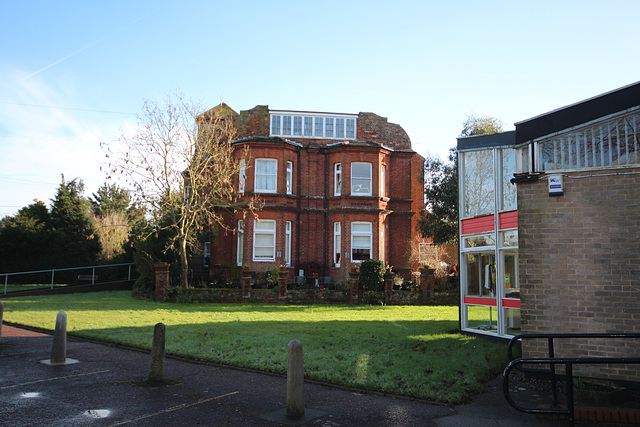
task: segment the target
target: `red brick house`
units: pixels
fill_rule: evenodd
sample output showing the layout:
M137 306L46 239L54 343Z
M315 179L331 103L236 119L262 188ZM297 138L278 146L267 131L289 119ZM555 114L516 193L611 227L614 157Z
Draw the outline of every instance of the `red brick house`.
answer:
M373 113L351 114L272 110L266 105L237 113L222 103L214 109L224 109L237 124L238 138L235 142L238 159L243 158L244 173L236 178L239 192L246 198L256 195L263 206L256 214L228 215L226 225L231 231L218 231L208 246L209 270L212 275L229 273L235 267L246 265L253 271L271 271L275 265L288 265L298 275L301 268L306 276L313 273L339 280L347 277L350 266L370 258L382 260L408 279L412 268L418 264L417 247L421 240L416 227L419 210L424 208L423 173L423 157L411 149L411 140L402 128Z

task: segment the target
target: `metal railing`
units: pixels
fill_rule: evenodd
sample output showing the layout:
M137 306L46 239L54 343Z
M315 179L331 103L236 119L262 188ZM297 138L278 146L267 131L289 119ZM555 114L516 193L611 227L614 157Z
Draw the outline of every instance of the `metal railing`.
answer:
M56 272L79 270L85 271L91 268L91 277L90 275L91 285L96 284L96 269L116 267L128 266L127 280L131 280L132 267L135 263L124 263L120 264L113 264L66 268L52 269L22 272L6 273L0 273L0 278L4 277L4 293L6 296L9 282L9 277L22 275L22 276L34 274L42 274L51 273L50 288L53 289L55 285L55 276Z
M573 426L575 421L575 405L573 393L573 365L580 364L600 365L607 364L640 364L640 357L555 357L555 341L565 339L588 339L595 338L618 339L640 339L640 333L595 333L573 334L523 334L515 336L510 340L508 347L508 354L510 362L503 372L503 392L508 403L517 410L527 413L538 414L559 414L568 416L570 425ZM523 372L532 372L549 374L551 378L553 408L537 408L520 406L511 397L509 387L509 378L511 371L514 367ZM515 359L513 355L513 346L524 339L546 339L548 344L548 357L519 358ZM558 406L556 365L565 365L566 395L566 407L562 408ZM532 369L519 365L539 365L542 369ZM548 369L543 368L548 365Z

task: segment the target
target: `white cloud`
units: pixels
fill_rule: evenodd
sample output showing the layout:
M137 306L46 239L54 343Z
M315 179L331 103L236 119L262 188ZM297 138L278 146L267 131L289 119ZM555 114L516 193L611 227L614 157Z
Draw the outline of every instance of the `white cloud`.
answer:
M0 91L3 95L0 99L0 217L15 213L19 207L26 206L35 198L48 202L54 195L63 173L66 179L80 178L85 181L86 194L90 196L104 181L104 175L99 171L104 155L100 148L100 141L109 141L115 137L122 118L92 112L67 109L72 108L91 109L91 102L85 99L74 90L73 85L66 82L52 84L43 80L38 75L24 80L25 73L2 66L0 77Z

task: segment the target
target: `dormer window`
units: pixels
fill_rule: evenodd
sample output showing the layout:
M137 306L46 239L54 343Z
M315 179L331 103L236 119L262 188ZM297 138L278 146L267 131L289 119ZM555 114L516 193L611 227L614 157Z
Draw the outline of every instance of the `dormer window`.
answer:
M270 121L271 125L270 136L293 136L297 138L318 138L329 139L352 140L356 138L357 115L345 114L332 114L276 111L270 111L271 117Z

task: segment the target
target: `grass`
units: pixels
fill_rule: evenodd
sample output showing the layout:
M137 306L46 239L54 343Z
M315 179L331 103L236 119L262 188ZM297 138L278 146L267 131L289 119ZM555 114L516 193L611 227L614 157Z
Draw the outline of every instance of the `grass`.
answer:
M5 301L4 319L9 322L53 330L57 311L67 311L68 334L150 350L154 325L160 321L166 325L166 353L197 359L284 374L287 366L287 345L293 338L303 342L305 377L347 386L379 391L451 404L461 403L482 389L483 382L496 376L507 362L506 345L458 333L458 307L448 306L278 305L274 304L171 304L132 299L128 291L13 298Z

